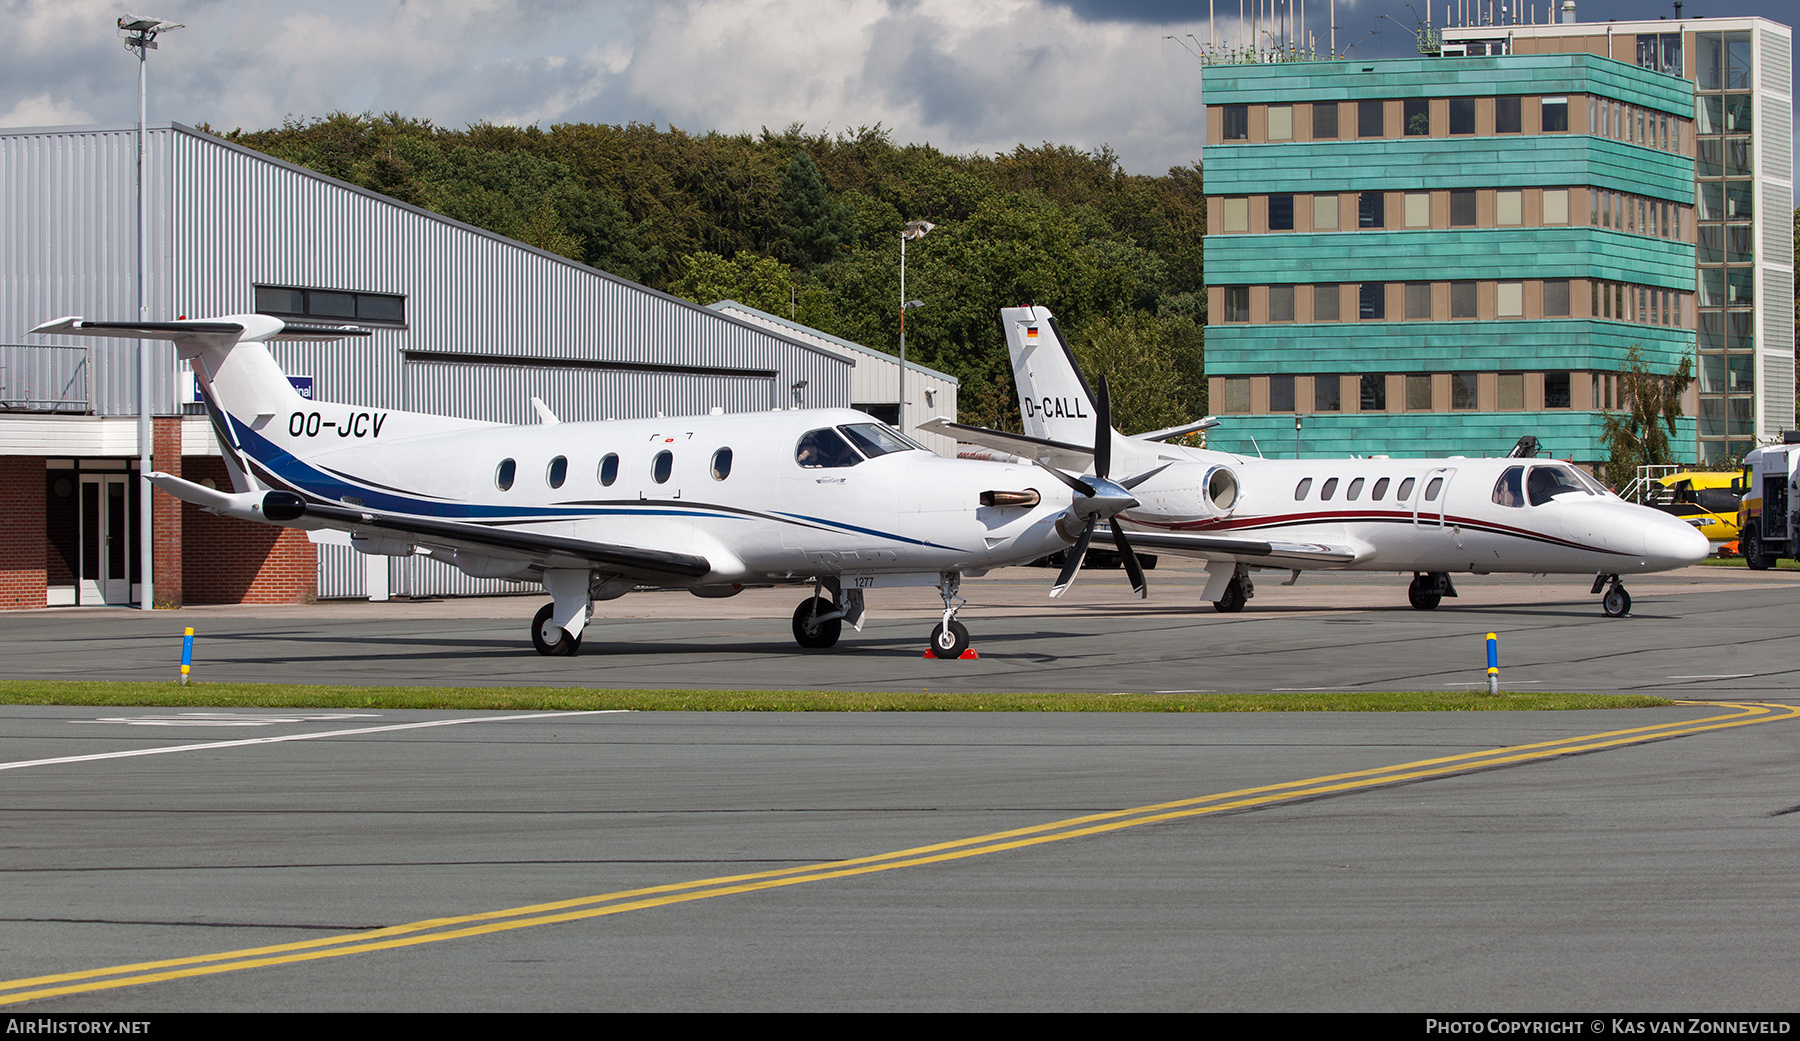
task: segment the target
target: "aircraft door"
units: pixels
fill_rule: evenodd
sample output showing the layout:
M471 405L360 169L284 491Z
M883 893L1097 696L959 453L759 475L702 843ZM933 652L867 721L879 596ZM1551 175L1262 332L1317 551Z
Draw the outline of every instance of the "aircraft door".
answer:
M1414 527L1418 529L1447 529L1446 514L1450 483L1457 469L1449 467L1439 467L1431 470L1421 479L1415 489L1412 505Z
M79 525L80 580L78 587L78 602L84 604L126 604L131 603L129 474L122 473L85 473L80 476Z

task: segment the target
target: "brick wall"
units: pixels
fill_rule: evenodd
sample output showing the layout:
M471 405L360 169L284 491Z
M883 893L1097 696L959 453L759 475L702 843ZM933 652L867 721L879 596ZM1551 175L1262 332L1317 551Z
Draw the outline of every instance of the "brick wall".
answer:
M154 607L159 609L178 608L183 604L183 542L182 538L183 504L166 492L154 490L152 510ZM153 468L179 477L183 475L181 416L153 418Z
M308 603L317 597L317 551L304 532L208 514L191 505L183 503L179 528L184 561L182 586L186 603ZM195 482L210 476L220 488L231 488L223 460L206 455L183 459L184 477Z
M0 524L0 609L44 607L46 603L45 459L33 456L0 456L0 500L6 512L5 522Z

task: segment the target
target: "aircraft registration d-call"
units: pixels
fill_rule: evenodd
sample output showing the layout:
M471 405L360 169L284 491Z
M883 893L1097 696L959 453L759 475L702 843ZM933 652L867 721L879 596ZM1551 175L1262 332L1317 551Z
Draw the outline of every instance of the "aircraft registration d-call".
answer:
M813 591L793 613L793 634L803 648L831 647L845 622L862 629L866 589L936 585L945 608L929 644L934 657L960 657L969 644L968 630L956 619L962 577L1060 551L1135 500L1119 484L1042 479L1047 466L940 458L859 410L833 409L562 423L539 402L540 424L521 426L302 399L263 344L279 340L327 341L369 333L356 327L294 324L259 314L159 323L88 322L74 316L43 324L36 333L169 340L192 368L236 490L217 490L162 472L147 475L159 489L222 515L298 528L343 530L359 552L380 555L430 554L475 577L542 581L552 598L531 623L531 641L542 655L577 654L594 602L645 588L681 588L703 597L729 597L747 586L812 585Z
M1100 448L1128 469L1152 473L1131 491L1139 504L1120 508L1109 526L1138 547L1205 559L1209 578L1204 596L1223 612L1240 611L1253 593L1251 569L1332 569L1413 572L1408 598L1416 609L1435 609L1444 596L1456 596L1451 573L1591 573L1607 616L1626 615L1631 602L1620 576L1666 570L1697 563L1710 552L1706 538L1681 519L1619 498L1571 463L1535 458L1393 458L1269 460L1164 443L1168 439L1217 423L1211 419L1127 438L1098 421L1088 386L1048 309L1022 306L1001 313L1022 404L1025 436L932 419L921 427L1049 466L1081 470ZM1071 580L1081 562L1073 552L1064 577Z

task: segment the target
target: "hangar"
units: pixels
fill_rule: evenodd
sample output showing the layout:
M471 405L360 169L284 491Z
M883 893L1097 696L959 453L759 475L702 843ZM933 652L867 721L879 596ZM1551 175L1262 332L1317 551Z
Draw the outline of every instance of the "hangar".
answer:
M353 344L273 344L277 359L305 396L514 423L535 422L534 396L565 421L851 405L857 366L898 366L883 354L840 350L789 325L707 308L248 149L185 125L150 125L145 158L147 320L252 312L365 326L374 334ZM136 314L137 129L129 125L0 130L0 490L10 508L0 543L0 608L140 602L137 343L28 336L28 329L60 315L122 320ZM150 552L155 607L186 603L297 602L319 597L468 594L518 590L518 583L469 577L431 558L362 557L346 544L313 544L303 533L221 519L157 494L152 509ZM202 482L227 482L217 444L169 344L156 343L147 388L154 466ZM955 416L954 380L926 412Z

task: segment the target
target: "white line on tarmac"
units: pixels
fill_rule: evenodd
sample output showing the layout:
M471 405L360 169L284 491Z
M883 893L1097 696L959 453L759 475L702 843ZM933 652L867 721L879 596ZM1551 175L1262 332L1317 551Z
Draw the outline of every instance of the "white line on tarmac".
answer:
M75 763L112 759L278 743L325 738L351 736L473 723L511 721L555 717L569 717L581 715L619 713L631 710L594 710L574 712L553 712L493 717L473 717L310 733L221 741L4 763L0 763L0 771L37 766Z

